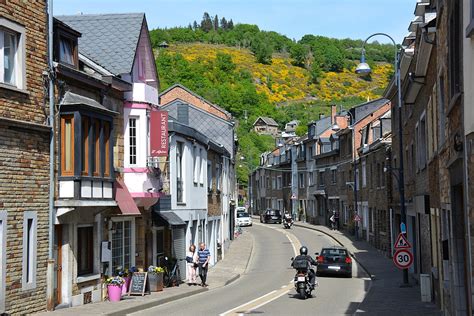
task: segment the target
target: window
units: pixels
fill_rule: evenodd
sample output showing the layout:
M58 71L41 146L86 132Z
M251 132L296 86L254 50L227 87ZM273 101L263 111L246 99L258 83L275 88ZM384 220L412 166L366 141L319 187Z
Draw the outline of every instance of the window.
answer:
M87 117L83 117L82 120L82 140L81 145L82 149L81 153L82 157L81 156L82 164L82 175L88 175L89 173L89 118Z
M300 188L304 188L305 186L305 174L303 173L299 173L299 186Z
M104 122L103 125L104 140L104 144L105 150L104 149L105 155L104 172L104 176L110 176L111 165L110 158L110 149L111 151L110 142L110 132L111 134L110 127L110 123L108 122Z
M462 40L461 36L462 32L461 28L462 22L462 18L460 5L460 1L453 1L451 6L452 10L449 16L449 26L448 30L449 36L448 40L449 76L449 96L451 100L459 93L461 92L462 64Z
M364 159L362 162L362 187L366 187L367 182L366 173L366 162Z
M132 165L136 165L137 163L137 123L138 119L136 118L131 117L130 119L129 117L129 164Z
M37 213L34 211L24 211L23 228L23 254L22 281L22 289L27 290L32 289L36 287L36 266L37 230Z
M61 175L65 176L69 176L74 175L74 122L73 115L66 115L61 117Z
M93 150L93 161L92 159L93 167L93 175L95 176L99 176L100 172L100 125L100 121L96 119L93 124L94 135Z
M93 226L87 226L85 227L78 227L77 234L77 275L81 276L93 273L94 262L93 239Z
M156 267L160 262L160 258L164 257L165 250L165 245L164 241L165 241L164 235L164 231L163 227L158 227L155 229L153 229L153 233L154 237L153 236L154 241L153 245L154 249L154 254L153 263Z
M308 185L310 186L314 185L314 173L312 170L310 173L309 171L308 178Z
M207 173L208 185L208 189L209 191L212 190L213 181L212 180L212 166L211 162L208 162L207 165Z
M445 86L445 82L444 75L440 75L439 77L438 86L439 84L438 92L439 90L438 97L438 114L439 122L438 137L439 143L438 141L437 149L439 149L444 145L445 141L446 116L445 113L445 94L444 90Z
M274 177L272 177L272 189L276 189L276 178Z
M204 170L206 163L206 159L204 159L204 152L200 147L199 151L200 163L199 182L202 187L204 184Z
M423 114L420 120L419 124L417 128L417 158L418 166L417 166L419 170L423 170L425 168L426 164L427 149L426 146L426 119L424 114Z
M182 203L184 200L183 171L183 155L184 143L180 142L176 142L176 174L177 196L177 203Z
M193 180L194 184L196 184L198 183L199 175L199 166L200 168L199 159L198 150L196 146L193 146Z
M321 187L325 185L324 180L324 171L319 171L319 174L318 185Z
M277 176L277 189L281 189L282 187L282 176Z
M5 301L6 279L6 250L7 228L7 211L0 211L0 312L5 312Z
M337 169L332 169L331 172L332 183L335 184L337 183Z
M71 65L76 65L76 61L75 52L76 49L75 40L72 39L64 36L60 36L59 41L59 61Z
M216 181L216 188L219 192L221 189L221 180L220 182L221 176L221 165L220 163L216 163L216 177L215 175ZM263 181L262 182L263 184Z
M25 76L26 76L24 39L25 31L24 27L21 26L4 18L0 17L0 83L1 83L21 89L26 89L26 84Z
M133 220L121 219L114 219L111 223L111 228L109 237L112 242L112 254L111 271L116 271L120 267L124 269L134 266L135 262L134 257L135 252L134 245L135 245L134 238L134 224Z
M356 184L355 182L356 188L358 190L360 190L360 184L359 173L359 169L358 167L355 171Z

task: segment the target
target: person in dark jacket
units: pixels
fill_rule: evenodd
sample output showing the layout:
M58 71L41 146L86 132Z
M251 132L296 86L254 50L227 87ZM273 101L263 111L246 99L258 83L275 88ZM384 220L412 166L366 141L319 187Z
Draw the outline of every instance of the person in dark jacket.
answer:
M294 262L299 261L307 261L308 265L308 275L310 279L310 283L313 289L314 289L316 278L316 274L312 266L316 266L318 264L317 263L312 257L308 255L308 248L304 246L303 245L300 249L300 255L299 255L294 258L292 266L294 266Z

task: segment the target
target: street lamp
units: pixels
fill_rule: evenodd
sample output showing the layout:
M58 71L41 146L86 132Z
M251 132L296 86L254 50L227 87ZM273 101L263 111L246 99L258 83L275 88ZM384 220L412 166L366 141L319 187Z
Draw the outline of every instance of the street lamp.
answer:
M356 148L355 143L356 145L355 134L355 120L353 115L349 110L347 113L351 118L352 125L348 128L352 130L352 133L353 155L352 154L354 169L354 183L353 187L354 191L354 207L355 215L358 215L358 208L357 189L358 191L357 184L357 174L356 170L357 170ZM358 225L358 221L355 221L355 239L358 240L358 229L359 229ZM336 132L340 130L341 129L337 123L333 125L332 130ZM365 60L365 57L363 57L363 60ZM367 67L369 66L366 63Z
M399 128L398 132L399 136L399 160L400 164L398 170L399 191L400 199L401 221L401 227L406 227L406 208L405 204L404 181L403 147L402 118L402 104L401 85L400 64L399 60L401 53L393 38L387 34L383 33L374 33L365 40L362 47L361 63L356 67L356 73L361 74L367 74L371 72L369 65L365 61L365 50L364 48L368 40L375 36L384 36L390 39L394 46L395 50L395 59L394 61L397 91L398 111L398 122ZM408 286L408 270L403 268L403 286ZM403 230L402 233L407 234Z

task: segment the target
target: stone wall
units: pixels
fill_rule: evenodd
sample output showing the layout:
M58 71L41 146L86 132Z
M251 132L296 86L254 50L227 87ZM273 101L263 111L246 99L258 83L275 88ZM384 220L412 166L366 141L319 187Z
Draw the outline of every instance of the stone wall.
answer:
M26 92L20 92L0 87L0 210L7 212L7 234L5 296L5 312L11 314L29 314L46 309L46 273L48 254L48 208L49 186L49 131L46 127L46 103L42 73L47 69L47 28L46 1L31 2L7 0L0 2L0 16L23 26L26 34ZM22 290L23 219L24 211L37 211L37 243L36 287L29 290ZM4 120L13 119L17 121Z

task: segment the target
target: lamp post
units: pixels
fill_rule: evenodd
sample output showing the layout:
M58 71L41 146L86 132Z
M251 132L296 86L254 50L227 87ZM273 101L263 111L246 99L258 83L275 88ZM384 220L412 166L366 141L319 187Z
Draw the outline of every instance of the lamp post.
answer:
M352 130L352 156L354 168L354 182L353 186L354 194L354 208L355 216L358 215L358 201L357 190L358 192L357 183L357 167L356 148L355 143L356 145L355 134L355 119L353 115L349 110L347 113L351 118L352 125L348 128ZM358 226L358 221L355 221L355 239L358 240L359 227ZM340 130L340 128L337 124L337 123L333 125L332 130L336 132Z
M365 61L365 52L364 47L368 40L376 36L384 36L390 39L394 46L395 50L395 58L394 62L396 79L397 91L398 113L398 119L399 153L399 161L398 174L401 217L401 226L406 227L406 208L405 203L404 180L403 148L402 118L402 102L401 85L400 64L399 59L401 54L393 38L387 34L383 33L375 33L371 35L364 41L362 49L361 63L357 66L356 71L357 74L369 74L371 71L370 67ZM408 270L403 268L403 286L409 285L408 278ZM405 235L407 233L402 231Z

